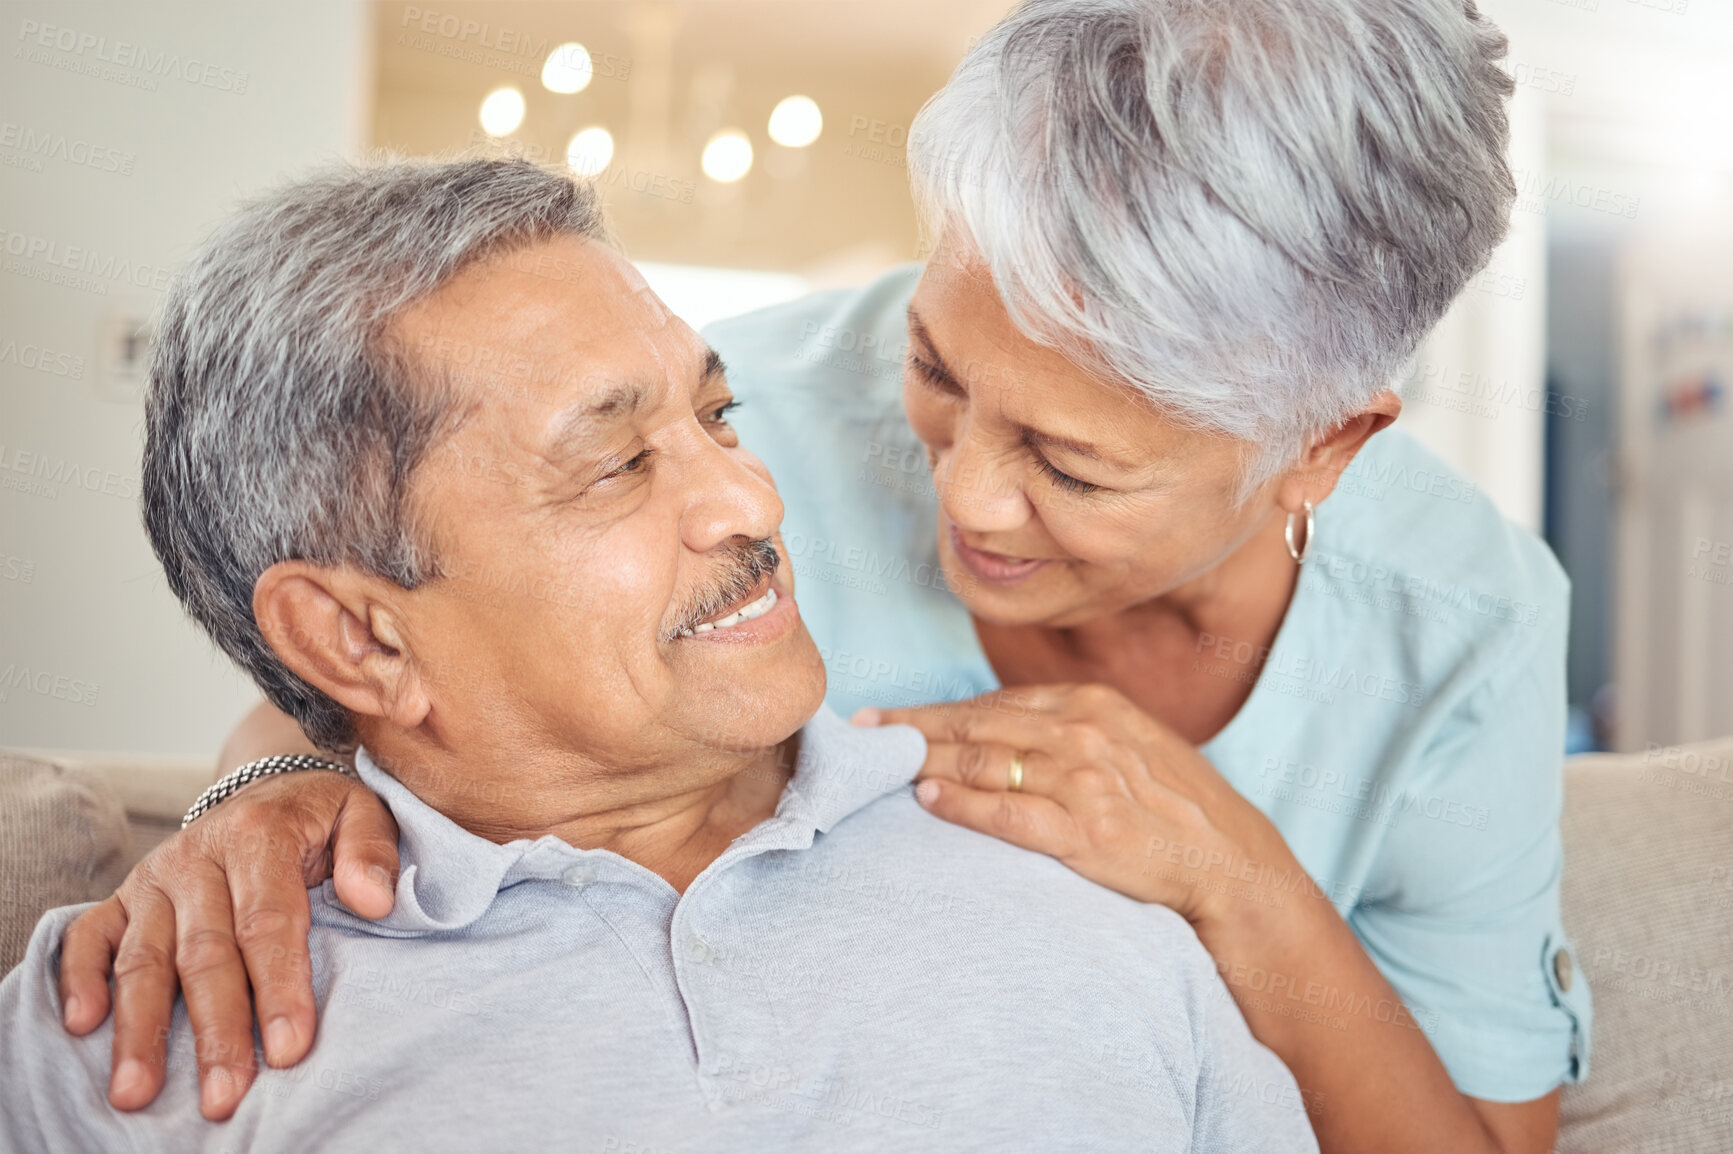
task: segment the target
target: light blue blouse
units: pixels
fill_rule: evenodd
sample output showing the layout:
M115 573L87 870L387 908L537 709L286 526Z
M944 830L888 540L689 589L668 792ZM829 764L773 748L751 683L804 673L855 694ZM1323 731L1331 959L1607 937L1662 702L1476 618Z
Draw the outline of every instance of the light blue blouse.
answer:
M1544 544L1506 521L1475 487L1398 429L1377 435L1316 514L1316 538L1288 613L1260 671L1254 646L1238 638L1200 638L1194 669L1204 675L1256 681L1244 708L1202 751L1229 781L1274 820L1302 865L1343 914L1465 1094L1492 1101L1529 1101L1588 1073L1591 999L1559 920L1567 579ZM825 293L712 325L705 334L727 362L743 443L769 465L788 508L783 531L802 613L828 665L830 706L845 717L863 705L900 705L961 698L999 688L964 607L949 591L936 557L935 497L921 446L906 423L900 396L906 308L920 270L908 266L858 290ZM1286 981L1255 971L1225 974L1230 982L1316 1021L1392 1013L1315 982Z

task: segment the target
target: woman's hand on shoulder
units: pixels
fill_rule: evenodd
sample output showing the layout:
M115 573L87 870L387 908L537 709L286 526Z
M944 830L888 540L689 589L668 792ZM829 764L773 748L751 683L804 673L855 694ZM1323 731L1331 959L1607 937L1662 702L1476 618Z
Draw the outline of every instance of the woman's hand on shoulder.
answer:
M295 1064L310 1050L317 1024L309 955L310 905L306 889L334 876L338 898L363 917L382 917L393 908L397 828L384 804L358 780L331 772L309 771L271 777L249 785L164 842L134 868L114 896L83 913L63 936L59 985L66 1029L79 1036L96 1029L110 1012L109 974L113 974L114 1037L109 1102L121 1110L138 1110L155 1099L164 1083L168 1035L177 991L184 993L195 1040L203 1116L216 1121L231 1116L256 1074L251 1016L256 1009L267 1062L276 1068Z
M1254 906L1283 901L1267 886L1271 876L1293 878L1299 867L1274 824L1232 787L1197 749L1109 686L1085 684L1016 687L956 703L889 710L862 710L855 724L909 724L926 735L929 750L915 792L922 805L941 818L1056 858L1084 877L1138 900L1169 906L1200 929L1228 920ZM1021 788L1009 789L1016 757L1021 757Z

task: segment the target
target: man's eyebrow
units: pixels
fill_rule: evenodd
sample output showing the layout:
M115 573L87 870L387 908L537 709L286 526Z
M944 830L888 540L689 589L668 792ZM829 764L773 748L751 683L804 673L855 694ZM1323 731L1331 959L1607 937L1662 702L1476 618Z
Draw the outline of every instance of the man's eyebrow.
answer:
M601 429L632 416L644 406L648 398L648 392L642 385L628 382L615 382L605 386L600 394L565 410L553 424L548 443L551 454L570 451L576 442L593 435Z
M556 420L549 438L549 453L559 454L573 451L576 443L610 425L616 424L638 413L648 402L649 390L641 384L630 382L617 382L606 385L600 395L569 408ZM712 348L707 348L698 383L701 387L726 374L727 368L719 353Z

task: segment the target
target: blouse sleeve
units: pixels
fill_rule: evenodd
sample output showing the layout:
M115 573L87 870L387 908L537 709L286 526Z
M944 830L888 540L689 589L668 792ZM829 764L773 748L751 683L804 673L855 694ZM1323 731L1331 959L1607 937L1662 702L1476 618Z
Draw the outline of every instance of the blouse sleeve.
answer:
M1415 778L1416 804L1404 806L1381 845L1376 887L1349 913L1349 922L1425 1032L1462 1093L1493 1102L1523 1102L1543 1096L1562 1083L1580 1081L1588 1072L1591 1002L1560 917L1562 770L1565 719L1564 612L1548 613L1505 651L1489 676L1464 696L1431 737Z

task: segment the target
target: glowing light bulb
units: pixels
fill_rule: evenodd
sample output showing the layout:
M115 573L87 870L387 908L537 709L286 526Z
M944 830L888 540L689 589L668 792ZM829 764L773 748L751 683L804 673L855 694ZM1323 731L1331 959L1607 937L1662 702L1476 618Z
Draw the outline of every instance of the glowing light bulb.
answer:
M508 135L516 130L523 122L526 108L524 96L516 87L504 87L491 92L483 101L480 110L480 121L483 128L490 136L499 137Z
M567 165L578 175L588 177L595 176L606 170L612 159L615 147L612 135L605 127L593 126L580 131L569 140L566 155Z
M701 165L704 174L711 179L720 183L731 183L739 180L750 171L753 161L753 150L750 141L744 133L736 129L727 129L714 134L706 145L702 154Z
M571 94L579 92L588 86L593 76L593 62L586 48L581 43L567 42L553 49L545 61L541 74L541 83L550 91L561 94Z
M768 124L768 133L772 141L785 147L796 148L806 147L815 141L822 131L823 123L822 113L815 101L805 95L791 95L779 102L772 111Z

